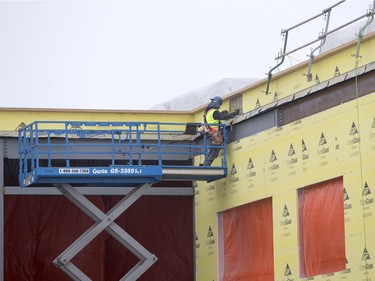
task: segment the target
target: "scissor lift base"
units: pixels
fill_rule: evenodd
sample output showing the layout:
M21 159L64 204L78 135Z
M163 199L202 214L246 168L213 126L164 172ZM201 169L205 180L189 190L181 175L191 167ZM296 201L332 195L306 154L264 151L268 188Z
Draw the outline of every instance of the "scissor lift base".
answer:
M71 262L72 258L76 255L96 237L104 230L105 230L136 256L139 258L139 262L119 280L122 281L132 281L136 280L149 268L157 261L157 257L151 253L140 244L116 223L115 220L150 188L152 184L146 183L136 187L109 211L104 213L78 191L78 189L68 184L55 184L56 188L67 198L91 218L96 222L52 262L59 267L69 276L74 280L92 280Z

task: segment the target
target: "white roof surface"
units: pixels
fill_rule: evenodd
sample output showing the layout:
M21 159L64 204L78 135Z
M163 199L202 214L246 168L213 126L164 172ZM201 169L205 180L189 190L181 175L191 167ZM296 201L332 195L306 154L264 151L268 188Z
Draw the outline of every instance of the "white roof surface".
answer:
M184 94L176 97L166 102L156 105L150 109L155 110L191 110L210 102L210 99L215 96L224 96L232 93L248 86L260 79L230 78L226 78L219 81Z

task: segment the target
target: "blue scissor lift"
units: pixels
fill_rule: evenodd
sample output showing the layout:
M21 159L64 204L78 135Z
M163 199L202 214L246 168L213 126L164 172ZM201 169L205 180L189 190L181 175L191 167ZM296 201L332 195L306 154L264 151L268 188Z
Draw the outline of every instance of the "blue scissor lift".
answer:
M225 137L223 144L214 148L222 148L223 156L220 165L211 167L199 166L199 161L211 148L205 136L197 140L193 140L198 124L192 123L128 122L86 122L36 121L19 130L20 180L20 186L30 188L40 185L54 186L67 198L96 222L52 262L59 267L74 280L92 280L74 265L71 261L84 247L105 230L120 242L126 248L139 258L139 262L119 280L129 281L136 280L158 259L125 231L116 224L115 220L129 207L146 192L152 188L152 184L162 181L213 181L227 176L226 156L226 130L224 124L221 128ZM131 191L117 204L105 214L80 192L80 186L103 187L117 186L122 187L132 187ZM82 159L92 159L95 165L82 165Z

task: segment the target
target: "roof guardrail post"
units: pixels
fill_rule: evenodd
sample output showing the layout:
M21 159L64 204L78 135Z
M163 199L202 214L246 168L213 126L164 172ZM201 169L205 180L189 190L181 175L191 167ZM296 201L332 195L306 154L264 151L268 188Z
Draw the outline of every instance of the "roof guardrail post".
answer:
M69 123L65 122L65 147L66 167L70 167L69 154L69 131L68 124Z

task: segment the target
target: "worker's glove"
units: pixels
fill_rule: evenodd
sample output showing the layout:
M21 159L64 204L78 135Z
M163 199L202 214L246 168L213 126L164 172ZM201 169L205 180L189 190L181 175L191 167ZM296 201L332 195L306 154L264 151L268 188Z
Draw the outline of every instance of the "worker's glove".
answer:
M194 141L201 136L202 136L202 132L198 132L194 135L193 140Z

